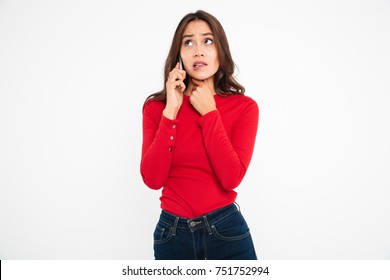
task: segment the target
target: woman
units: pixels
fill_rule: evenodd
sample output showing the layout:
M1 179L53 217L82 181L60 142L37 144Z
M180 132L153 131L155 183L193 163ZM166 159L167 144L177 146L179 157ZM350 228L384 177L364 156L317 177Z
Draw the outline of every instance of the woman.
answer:
M155 190L162 188L161 203L162 212L154 233L154 253L156 259L257 259L248 226L235 204L237 194L234 190L244 177L252 156L257 131L259 110L255 101L243 95L245 89L233 78L234 66L225 33L219 21L213 16L203 11L185 15L177 27L165 65L165 86L163 90L149 96L145 102L143 112L143 140L141 166L141 174L146 185Z

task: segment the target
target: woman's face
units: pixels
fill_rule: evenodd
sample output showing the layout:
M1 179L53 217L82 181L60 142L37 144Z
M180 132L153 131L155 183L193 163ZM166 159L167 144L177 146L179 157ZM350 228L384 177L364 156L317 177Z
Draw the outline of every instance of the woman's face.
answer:
M213 80L213 76L217 71L219 67L219 62L217 50L214 41L214 35L206 22L202 20L196 20L190 22L186 27L183 34L180 52L186 72L193 78L199 80L205 80L209 79Z

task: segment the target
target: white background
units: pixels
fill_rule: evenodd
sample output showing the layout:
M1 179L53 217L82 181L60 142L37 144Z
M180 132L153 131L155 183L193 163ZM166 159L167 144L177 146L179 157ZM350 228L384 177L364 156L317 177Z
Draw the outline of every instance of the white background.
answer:
M390 259L390 38L390 1L369 0L293 1L149 1L96 1L88 0L54 1L0 0L0 259L153 259L152 233L159 214L159 191L152 191L143 184L139 171L142 135L141 124L141 107L146 96L161 89L163 85L163 67L175 28L185 14L203 9L215 15L223 25L228 37L233 57L239 69L237 79L247 88L247 94L258 102L261 111L258 135L252 163L242 184L238 188L238 202L250 226L259 257L265 259Z

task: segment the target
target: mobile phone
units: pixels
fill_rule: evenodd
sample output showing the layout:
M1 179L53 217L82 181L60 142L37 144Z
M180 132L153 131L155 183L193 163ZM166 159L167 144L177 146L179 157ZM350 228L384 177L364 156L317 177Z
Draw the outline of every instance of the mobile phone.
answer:
M179 53L179 66L181 70L184 70L184 68L181 56Z

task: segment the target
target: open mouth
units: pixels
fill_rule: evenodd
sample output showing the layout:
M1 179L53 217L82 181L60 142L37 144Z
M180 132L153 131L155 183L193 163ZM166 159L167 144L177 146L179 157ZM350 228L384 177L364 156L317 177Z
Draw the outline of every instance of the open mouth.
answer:
M193 68L196 69L200 68L201 67L206 66L208 65L204 62L196 62L193 64Z

